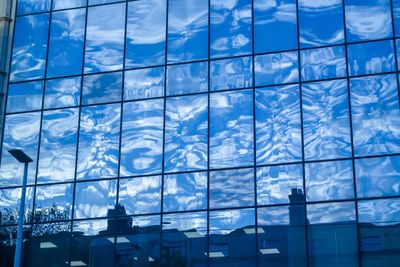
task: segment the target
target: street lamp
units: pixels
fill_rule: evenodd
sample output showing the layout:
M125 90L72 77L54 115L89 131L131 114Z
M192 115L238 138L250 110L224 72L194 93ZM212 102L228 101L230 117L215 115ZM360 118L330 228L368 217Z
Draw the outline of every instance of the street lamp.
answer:
M8 151L15 159L21 163L24 163L24 172L22 184L22 189L20 205L19 210L19 215L17 233L17 241L14 260L14 267L20 267L21 261L21 253L23 238L23 223L25 211L25 204L26 190L28 170L28 164L33 161L29 156L19 149L13 149Z

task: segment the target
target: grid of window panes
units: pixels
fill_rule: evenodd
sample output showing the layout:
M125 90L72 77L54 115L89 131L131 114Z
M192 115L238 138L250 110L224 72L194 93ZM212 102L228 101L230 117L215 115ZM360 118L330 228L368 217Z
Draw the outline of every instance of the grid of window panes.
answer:
M0 174L0 266L10 266L13 256L23 167L8 154L7 149L22 148L34 161L29 168L24 234L24 261L27 266L293 266L400 266L400 119L397 51L400 44L400 0L136 0L19 0L18 4L2 143Z

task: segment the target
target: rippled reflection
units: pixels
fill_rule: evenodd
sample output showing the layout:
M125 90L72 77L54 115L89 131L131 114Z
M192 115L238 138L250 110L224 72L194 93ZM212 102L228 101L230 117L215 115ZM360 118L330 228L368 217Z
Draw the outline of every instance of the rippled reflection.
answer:
M332 78L338 77L342 77L346 76L346 64L345 51L344 47L340 46L341 47L334 47L306 50L301 51L302 80L316 80Z
M252 67L252 57L245 57L241 58L237 58L220 60L211 62L210 71L211 79L210 90L214 91L230 89L238 89L242 88L251 87L252 85L253 68Z
M118 2L122 0L87 0L90 2L87 4L91 5L100 4L109 3Z
M79 115L79 111L76 107L75 109L66 109L43 112L42 129L39 162L38 175L37 179L38 183L49 182L61 182L73 179L75 174L75 168L77 135Z
M88 8L86 37L85 50L85 65L84 69L85 73L90 73L122 69L123 64L125 24L125 4L120 4L100 6Z
M43 87L43 81L36 81L34 82L20 83L14 84L10 84L9 86L7 100L7 113L29 111L41 109L42 105Z
M211 0L211 11L210 18L211 22L210 29L210 48L211 58L237 55L251 53L252 49L252 5L250 0L233 0L229 1L223 0Z
M296 0L270 1L272 0L254 0L254 24L255 46L255 52L258 53L297 49L297 25L296 4Z
M299 85L292 85L288 86L276 87L256 89L256 129L257 151L257 164L270 163L288 162L300 160L302 155L301 148L301 134L299 90Z
M126 67L130 68L142 66L147 66L163 64L165 63L166 13L166 0L147 0L145 1L133 1L128 3L128 12L126 38Z
M84 77L83 87L82 92L82 104L96 104L108 102L119 101L121 100L122 90L122 72L115 72L117 73L112 73L96 75L89 75Z
M353 79L350 80L351 93L352 113L355 155L367 155L387 153L394 153L400 151L400 143L397 141L400 140L400 116L398 98L398 90L395 75L383 75L377 76Z
M51 0L18 0L17 14L19 15L40 12L49 11L51 3Z
M53 10L64 9L69 8L80 7L86 5L87 0L53 0Z
M78 162L77 179L91 179L111 177L115 177L117 174L120 124L120 104L111 104L113 105L95 106L82 108L80 122L79 148L78 153Z
M393 17L394 21L395 31L395 35L398 36L400 35L400 0L392 0Z
M208 90L208 62L198 62L200 63L195 63L176 65L172 65L167 67L167 95L173 95L186 94L200 92L204 92Z
M331 158L350 157L351 155L350 124L348 104L348 89L346 80L335 80L331 81L303 84L302 87L303 114L304 153L306 159L313 160L327 159Z
M233 92L215 93L210 95L210 164L211 168L216 168L253 165L253 93L249 90L242 91Z
M378 226L400 224L400 199L396 198L389 198L387 199L380 199L364 201L358 201L358 207L359 219L360 223L371 223Z
M19 214L19 210L21 195L21 188L13 188L9 189L4 189L0 190L0 225L12 225L12 224L16 225L18 222ZM31 220L32 207L33 201L33 187L27 187L25 202L25 214L24 221L25 223Z
M140 99L158 97L164 95L164 67L156 67L158 68L139 69L125 72L124 91L124 100Z
M350 222L354 222L356 219L355 210L355 206L354 202L334 202L332 203L311 204L307 205L307 217L309 224L322 224L329 223Z
M164 107L162 98L155 100L150 100L133 102L124 104L122 128L120 176L125 176L156 173L161 172L162 166L163 128L163 121Z
M46 85L45 96L43 105L45 109L50 108L58 108L75 106L79 105L80 101L80 97L81 77L75 77L71 78L61 79L47 80Z
M19 17L16 19L15 32L12 55L12 61L10 73L10 81L16 81L42 78L44 77L48 36L47 36L49 24L49 13L42 14Z

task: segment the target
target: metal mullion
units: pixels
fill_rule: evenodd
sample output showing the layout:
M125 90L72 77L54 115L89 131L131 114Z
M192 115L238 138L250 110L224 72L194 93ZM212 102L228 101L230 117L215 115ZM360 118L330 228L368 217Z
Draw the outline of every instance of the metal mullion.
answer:
M210 111L211 111L210 104L210 99L211 95L210 93L211 83L210 79L211 73L211 43L211 0L208 0L208 34L207 47L208 51L207 70L207 114L207 154L207 210L206 214L207 218L207 231L206 235L208 240L206 240L207 244L206 248L207 248L206 254L207 260L207 266L210 266L210 259L209 255L210 249L210 209L210 139L211 141L210 132L210 118L211 120Z

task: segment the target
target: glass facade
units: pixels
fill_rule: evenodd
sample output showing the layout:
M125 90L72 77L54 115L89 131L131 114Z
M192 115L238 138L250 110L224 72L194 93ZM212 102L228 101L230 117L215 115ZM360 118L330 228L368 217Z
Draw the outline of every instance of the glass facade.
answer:
M94 267L163 266L177 267L182 266L364 267L400 267L400 111L399 107L400 27L400 0L168 0L18 0L10 71L1 144L0 183L0 267L12 267L22 181L23 167L7 151L13 148L21 148L35 161L29 165L23 248L24 266L90 266Z

